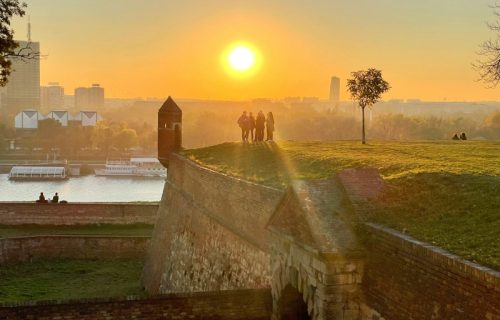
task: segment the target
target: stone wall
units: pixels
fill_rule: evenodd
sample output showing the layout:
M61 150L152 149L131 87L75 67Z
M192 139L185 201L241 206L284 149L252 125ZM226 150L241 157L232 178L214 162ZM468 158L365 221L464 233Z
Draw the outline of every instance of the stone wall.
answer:
M366 303L381 315L376 315L376 319L381 316L387 319L426 319L500 319L500 272L492 270L474 263L464 260L441 249L419 241L390 229L369 223L366 227L370 235L367 245L368 246L363 283Z
M283 195L283 191L259 185L231 177L200 166L191 161L174 154L170 160L168 177L159 210L159 218L154 230L152 244L143 274L143 282L148 292L157 293L226 290L245 288L264 288L270 286L269 246L269 232L265 229L266 225Z
M271 295L270 290L243 290L224 292L180 294L168 295L142 299L116 299L89 301L84 302L72 301L53 303L36 303L27 305L5 306L0 305L0 319L11 320L36 319L43 320L56 319L79 320L92 320L97 319L120 320L138 319L147 320L193 319L250 320L260 320L269 319L271 314Z
M148 246L150 237L121 237L99 236L34 236L32 237L27 237L0 239L0 266L10 264L27 261L38 258L144 258Z
M24 202L0 202L0 224L9 225L35 224L40 225L67 225L90 224L132 224L136 223L155 224L157 217L158 204L109 203L79 203L57 204L40 204Z

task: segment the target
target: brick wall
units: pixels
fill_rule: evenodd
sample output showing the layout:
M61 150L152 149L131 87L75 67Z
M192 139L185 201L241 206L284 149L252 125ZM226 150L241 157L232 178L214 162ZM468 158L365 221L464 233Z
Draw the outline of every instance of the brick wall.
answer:
M141 258L145 256L150 237L120 237L98 236L35 236L33 237L27 237L0 239L0 266L15 263L29 261L33 258L136 258Z
M92 320L96 319L119 320L140 319L144 320L195 319L206 319L237 320L241 319L256 320L270 319L272 305L270 290L242 290L240 291L214 292L208 293L175 294L142 299L110 299L106 300L41 303L27 305L7 306L0 305L0 319L11 320L34 319L43 320L56 319L79 320Z
M269 246L269 232L264 228L283 195L283 191L259 185L238 179L201 167L191 161L174 154L170 160L168 177L159 210L159 218L154 230L152 244L146 263L143 275L143 282L148 292L159 293L220 290L270 287Z
M363 282L366 303L383 317L387 319L420 319L424 320L433 319L500 319L500 272L464 260L441 249L419 241L390 229L372 224L367 224L366 228L370 234Z
M45 225L62 225L95 224L99 223L106 224L128 224L139 223L152 224L156 223L158 204L140 204L118 203L79 203L57 204L40 204L24 202L0 202L0 224L9 225L34 224Z

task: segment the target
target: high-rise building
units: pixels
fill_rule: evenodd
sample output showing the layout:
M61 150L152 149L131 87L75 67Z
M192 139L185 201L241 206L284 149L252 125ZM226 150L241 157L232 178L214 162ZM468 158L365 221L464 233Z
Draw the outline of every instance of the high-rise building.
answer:
M64 88L56 82L52 82L47 85L40 88L41 102L41 107L45 109L51 108L52 109L59 109L64 107Z
M340 80L339 78L334 76L334 77L331 78L330 91L330 102L334 103L336 105L339 103L340 99Z
M16 112L25 109L40 109L40 61L38 58L30 59L23 59L15 57L11 59L12 63L12 71L5 89L5 94L3 104L4 108L9 112ZM17 41L19 45L18 50L30 51L34 53L40 53L40 46L39 42L23 41Z
M75 89L75 108L99 108L104 106L104 102L105 98L104 89L98 84L93 84L91 88L80 87Z

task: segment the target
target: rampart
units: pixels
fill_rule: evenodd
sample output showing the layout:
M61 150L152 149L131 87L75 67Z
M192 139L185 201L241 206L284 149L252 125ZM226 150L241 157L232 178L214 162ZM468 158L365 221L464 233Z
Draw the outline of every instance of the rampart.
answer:
M0 224L9 225L35 224L38 225L68 225L91 224L132 224L136 223L155 224L157 217L158 204L152 204L146 203L142 204L128 203L79 203L57 204L41 204L25 202L0 202Z
M315 319L500 319L499 272L460 259L444 251L386 228L368 224L365 230L370 238L364 245L358 241L353 227L370 215L369 199L376 199L385 184L375 169L349 169L339 173L336 178L319 181L297 181L285 192L231 177L208 169L178 155L173 155L170 160L169 173L159 210L159 215L143 274L143 283L149 293L164 293L229 290L247 288L272 288L273 304L273 319L280 319L292 313L307 315ZM290 311L284 301L292 301L297 309Z
M243 290L235 291L205 293L173 294L149 298L103 299L88 301L69 301L22 304L16 305L0 305L0 319L11 320L38 319L95 320L93 319L126 320L132 319L153 320L162 319L167 320L200 319L241 320L245 319L252 320L266 320L270 318L272 307L270 290Z
M462 259L439 248L422 242L388 228L372 224L367 224L366 228L370 237L367 242L368 249L366 258L364 276L362 280L366 303L386 319L423 319L500 319L500 272L485 267Z
M227 290L245 288L270 288L269 241L270 234L266 229L266 225L283 195L283 191L263 186L224 175L200 166L189 160L174 154L170 159L169 172L159 210L159 219L154 231L152 245L143 274L143 282L149 293L159 293Z
M124 237L102 236L72 236L53 235L49 236L37 236L13 238L0 239L0 266L10 264L29 261L39 258L75 258L79 259L96 258L144 258L147 250L150 239L149 237Z

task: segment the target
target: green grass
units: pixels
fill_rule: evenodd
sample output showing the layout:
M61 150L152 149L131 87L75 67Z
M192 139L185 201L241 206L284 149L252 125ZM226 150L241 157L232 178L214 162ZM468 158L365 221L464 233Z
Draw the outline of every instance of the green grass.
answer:
M283 188L293 179L318 179L330 177L343 168L368 166L378 168L387 183L387 187L370 220L401 230L406 229L408 233L420 239L433 243L469 259L500 269L500 208L500 141L372 142L367 145L349 141L329 142L293 142L289 141L276 144L244 145L239 143L228 143L207 148L183 151L187 157L212 169L278 188Z
M18 226L10 225L0 225L0 238L16 237L42 235L100 235L123 236L151 236L153 231L154 226L145 224L119 225L101 224L103 225L84 225L68 226L22 225Z
M85 299L104 297L120 297L130 295L145 295L140 285L140 277L142 269L142 263L141 259L125 260L120 259L98 260L74 260L43 260L11 266L0 267L0 303L9 303L27 301Z

